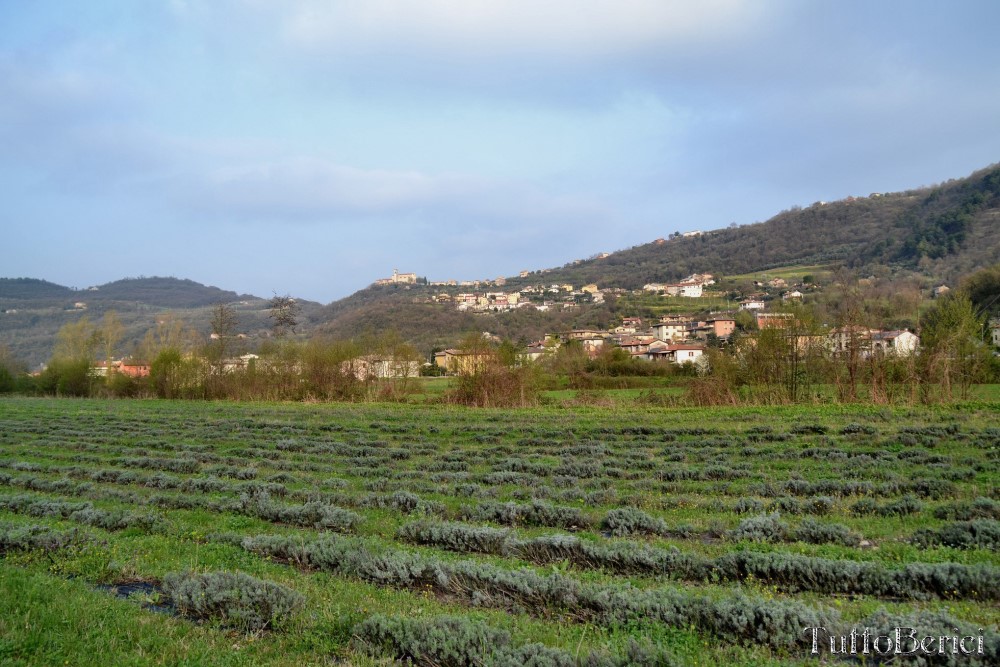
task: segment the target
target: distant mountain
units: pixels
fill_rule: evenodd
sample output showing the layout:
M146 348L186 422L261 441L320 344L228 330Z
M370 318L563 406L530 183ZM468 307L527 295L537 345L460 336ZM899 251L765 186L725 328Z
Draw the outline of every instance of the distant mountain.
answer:
M167 308L196 308L226 302L260 298L250 295L240 295L235 292L201 284L191 280L168 277L128 278L98 286L95 290L87 292L88 298L95 301L132 301Z
M168 308L195 308L223 302L258 298L251 295L240 295L234 292L208 286L189 280L170 277L142 277L138 278L128 278L81 290L76 290L42 280L27 278L0 278L0 308L15 303L23 307L29 304L44 306L56 306L58 301L71 305L77 301L97 304L108 304L112 302L128 302Z
M28 278L0 278L0 300L16 300L22 302L41 301L55 299L70 299L77 293L72 289L43 280Z
M212 307L220 303L232 304L239 316L241 332L252 333L266 332L270 328L268 300L172 277L128 278L81 290L76 290L42 280L27 278L0 278L0 343L10 348L15 357L35 367L49 359L54 348L58 330L64 325L86 316L93 323L99 322L106 312L114 310L126 329L119 354L128 353L156 323L157 315L167 312L177 315L187 326L204 335L209 334ZM320 306L314 302L300 301L304 316Z

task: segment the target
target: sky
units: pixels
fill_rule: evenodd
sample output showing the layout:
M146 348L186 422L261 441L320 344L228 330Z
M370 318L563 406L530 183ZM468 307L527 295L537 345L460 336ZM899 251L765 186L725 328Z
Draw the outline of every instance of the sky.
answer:
M994 0L950 2L915 0L545 0L0 0L0 277L35 277L80 289L128 277L173 276L263 297L287 294L328 304L398 270L437 280L496 278L642 244L676 232L758 222L793 206L941 183L1000 161L1000 4Z

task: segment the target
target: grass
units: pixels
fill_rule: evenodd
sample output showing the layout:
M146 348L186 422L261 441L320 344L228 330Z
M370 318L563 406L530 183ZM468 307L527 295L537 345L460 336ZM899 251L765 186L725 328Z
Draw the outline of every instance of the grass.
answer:
M935 509L984 496L1000 500L996 389L983 388L974 403L925 407L844 405L664 409L648 401L651 392L673 397L681 388L651 388L548 392L546 407L521 410L469 410L441 404L275 404L19 399L0 400L0 499L25 496L42 503L90 502L95 508L156 514L157 523L112 532L56 515L0 510L0 525L36 525L80 532L72 548L50 551L12 549L0 556L0 664L201 664L210 665L387 664L358 650L351 628L374 614L422 619L459 614L510 632L517 644L536 642L573 654L600 651L622 656L630 639L656 648L683 665L814 665L799 645L776 648L715 636L701 628L634 619L622 623L580 622L573 607L536 609L513 603L474 605L464 596L298 568L251 553L219 535L289 535L306 543L326 533L313 527L278 524L234 509L248 485L272 484L274 501L293 508L316 499L360 514L354 540L375 552L410 553L445 564L469 561L499 568L565 576L588 585L674 590L725 601L739 592L772 603L795 600L815 609L830 609L856 624L882 607L905 615L925 608L994 630L1000 622L1000 604L976 599L904 599L780 592L773 581L687 582L559 564L540 566L507 556L467 554L401 543L395 532L423 515L369 504L365 498L405 491L439 512L431 517L458 520L464 508L487 502L544 503L578 509L595 524L573 533L601 544L608 541L597 524L613 508L636 507L669 526L690 525L689 537L623 537L714 559L736 549L872 562L894 569L908 563L953 563L1000 568L1000 554L986 549L919 548L907 541L919 528L944 526ZM146 610L136 601L117 599L94 586L122 581L157 581L175 571L240 572L289 587L306 597L305 609L277 630L247 636L210 621L199 623ZM740 499L757 499L766 510L781 496L795 497L803 506L821 494L834 500L821 522L843 524L869 541L868 547L796 543L733 543L719 536L747 517L733 511ZM919 513L901 517L854 516L850 507L863 496L837 494L848 483L870 484L880 505L899 498L919 479L938 484L945 495L922 497ZM568 532L551 525L514 527L521 539ZM177 510L152 502L159 497L202 504ZM255 469L253 480L236 479L210 471ZM428 379L420 382L427 395L439 392L448 380ZM791 513L781 519L794 527L809 515ZM131 472L114 483L97 472ZM807 483L824 490L803 492Z
M724 276L726 281L746 281L781 278L787 280L801 281L802 277L810 274L815 276L830 271L832 267L829 265L789 265L791 266L777 267L764 271L760 271L744 274L728 276Z

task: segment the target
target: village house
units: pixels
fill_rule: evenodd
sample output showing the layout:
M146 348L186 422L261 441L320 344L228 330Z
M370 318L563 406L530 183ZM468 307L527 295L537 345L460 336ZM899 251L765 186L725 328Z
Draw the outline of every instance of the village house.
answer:
M735 319L726 317L721 317L695 323L688 330L689 336L704 340L713 335L720 339L728 339L735 331Z
M709 273L701 274L695 273L681 281L681 283L694 283L699 284L703 287L706 287L715 284L714 275Z
M634 357L644 355L648 352L650 345L657 341L651 337L622 337L617 344L620 348L627 352Z
M851 326L834 329L827 335L827 347L836 356L855 354L863 358L868 358L877 353L885 355L902 356L908 356L916 352L919 346L919 337L911 332L903 330L885 331L858 326Z
M488 354L474 352L457 349L447 349L435 353L434 356L435 365L451 374L455 374L465 372L476 372L482 369L486 364L490 358Z
M833 328L827 336L829 350L836 356L842 356L855 352L859 353L867 347L867 343L876 330L856 325Z
M419 377L421 362L413 359L385 357L375 355L365 355L350 360L344 361L341 366L342 371L352 375L360 380L385 379L395 379Z
M634 334L642 328L642 322L641 318L635 317L625 317L621 324L613 329L613 332L617 334Z
M871 352L880 353L887 356L895 356L902 357L909 356L915 353L919 345L919 338L911 332L904 330L897 330L893 331L881 331L871 334Z
M223 360L222 365L222 371L225 373L230 373L247 370L252 370L255 366L260 357L255 354L249 353L240 356Z
M793 315L789 313L755 312L755 318L758 329L779 328L786 328L793 322Z
M550 351L541 343L536 343L529 346L521 353L518 356L526 361L534 362L546 356Z
M763 310L766 306L764 301L758 298L748 298L748 299L741 301L739 306L740 310Z
M651 346L647 353L647 357L652 361L656 361L679 364L693 363L704 354L705 348L697 345L676 343L660 347L655 347Z
M792 290L794 291L787 292L782 295L782 299L786 301L791 300L800 300L804 297L803 293L797 290Z
M677 296L691 298L700 298L703 293L702 285L697 283L691 283L684 282L666 285L666 293L671 296Z
M678 341L683 340L687 337L688 323L682 320L664 320L652 326L654 336L661 341Z
M129 359L122 359L120 360L111 360L110 367L106 360L99 361L92 364L88 374L92 377L106 377L110 374L119 373L133 378L148 377L150 373L150 367L148 363Z

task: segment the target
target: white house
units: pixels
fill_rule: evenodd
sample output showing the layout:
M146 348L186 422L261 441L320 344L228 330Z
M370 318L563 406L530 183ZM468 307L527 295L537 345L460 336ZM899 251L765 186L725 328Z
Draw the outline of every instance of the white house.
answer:
M667 286L667 291L669 295L693 298L697 298L701 297L703 292L701 283L678 283Z
M665 341L675 341L684 340L687 336L687 322L679 320L666 320L658 323L652 327L654 335L658 340Z
M654 347L651 345L646 354L647 358L654 361L662 361L679 364L688 363L693 363L704 354L704 348L700 346L683 344L673 344L661 347Z
M880 352L887 355L902 356L908 356L912 354L916 351L919 344L919 338L911 332L904 330L899 331L881 331L873 333L871 337L871 344L872 352Z

